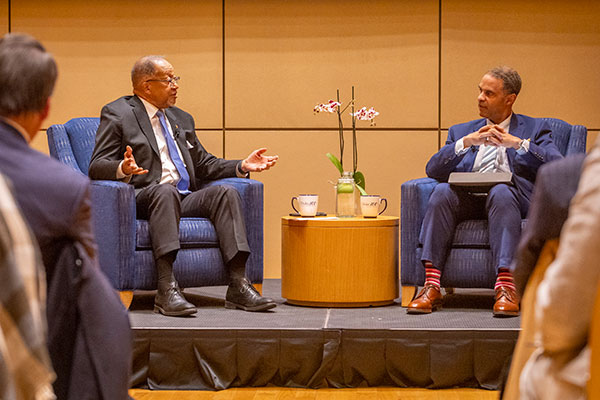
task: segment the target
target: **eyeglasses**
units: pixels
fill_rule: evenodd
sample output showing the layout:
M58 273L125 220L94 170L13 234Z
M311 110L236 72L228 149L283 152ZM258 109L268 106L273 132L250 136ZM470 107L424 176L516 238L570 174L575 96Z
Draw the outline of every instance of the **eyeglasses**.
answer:
M145 81L148 82L163 82L168 84L169 85L173 86L177 85L181 78L182 77L176 76L172 77L170 77L166 79L150 79Z

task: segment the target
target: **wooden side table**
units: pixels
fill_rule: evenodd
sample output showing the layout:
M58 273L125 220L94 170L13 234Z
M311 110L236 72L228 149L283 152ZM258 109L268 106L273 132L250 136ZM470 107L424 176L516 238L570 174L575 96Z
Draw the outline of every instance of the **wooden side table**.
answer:
M374 219L368 219L360 217L339 219L282 217L282 296L291 304L307 306L328 307L355 307L390 305L398 295L398 243L399 217L380 216Z

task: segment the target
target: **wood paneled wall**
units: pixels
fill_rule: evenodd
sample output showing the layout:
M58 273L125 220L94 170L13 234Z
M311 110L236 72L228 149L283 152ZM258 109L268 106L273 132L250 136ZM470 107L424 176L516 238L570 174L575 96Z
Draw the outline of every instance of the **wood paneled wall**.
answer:
M596 72L600 57L600 3L593 0L558 1L527 1L507 0L500 6L474 0L335 1L295 0L264 0L150 1L114 0L83 2L72 0L0 0L0 29L31 33L43 42L58 60L60 73L47 126L79 116L98 116L103 104L131 92L129 74L133 61L145 54L165 55L182 77L177 105L193 114L201 141L215 155L239 159L255 148L264 146L282 158L274 169L252 176L265 183L265 278L280 278L280 217L290 212L289 197L302 192L320 193L320 210L333 213L335 169L325 157L325 152L339 153L335 115L313 115L313 105L335 98L336 89L340 88L342 102L347 102L354 84L358 106L373 106L381 113L374 127L358 123L359 168L365 173L368 191L388 197L388 215L399 215L400 183L424 175L424 165L452 124L477 118L477 85L485 70L503 63L515 67L523 77L523 89L514 110L533 116L553 116L591 128L590 143L600 130L600 73ZM45 133L38 134L33 146L47 152ZM347 131L345 164L351 165L351 137Z

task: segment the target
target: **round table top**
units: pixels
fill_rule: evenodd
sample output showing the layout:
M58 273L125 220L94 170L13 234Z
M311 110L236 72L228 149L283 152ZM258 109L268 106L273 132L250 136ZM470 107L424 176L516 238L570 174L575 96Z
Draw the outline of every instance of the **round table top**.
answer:
M395 216L383 216L381 215L375 218L365 218L361 216L348 218L338 218L333 215L328 215L324 217L304 217L282 216L282 225L297 226L322 227L332 227L336 226L345 227L367 227L372 226L376 227L391 226L399 226L399 218Z

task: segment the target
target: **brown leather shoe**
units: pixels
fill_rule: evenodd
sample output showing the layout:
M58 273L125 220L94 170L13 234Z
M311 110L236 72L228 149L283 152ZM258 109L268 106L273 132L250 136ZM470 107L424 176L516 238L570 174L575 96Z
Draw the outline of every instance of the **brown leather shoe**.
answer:
M435 286L431 284L426 284L413 301L408 305L407 310L407 314L427 314L440 308L442 304L442 295L440 289Z
M495 303L493 309L493 317L514 317L519 315L519 301L515 291L507 287L501 286L496 289L495 299Z

